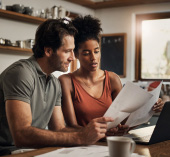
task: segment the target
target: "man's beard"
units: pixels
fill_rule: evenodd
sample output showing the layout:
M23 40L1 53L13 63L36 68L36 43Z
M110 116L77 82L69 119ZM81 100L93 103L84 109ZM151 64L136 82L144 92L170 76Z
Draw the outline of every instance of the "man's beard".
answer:
M64 61L61 61L60 57L56 54L54 54L50 57L49 62L50 67L53 71L57 71L66 72L69 70L67 69L66 69L64 65Z

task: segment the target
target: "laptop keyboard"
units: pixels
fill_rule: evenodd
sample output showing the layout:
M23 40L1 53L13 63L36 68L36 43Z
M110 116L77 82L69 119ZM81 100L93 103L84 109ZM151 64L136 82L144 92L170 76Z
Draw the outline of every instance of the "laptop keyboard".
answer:
M148 142L150 140L151 136L152 135L147 135L145 136L141 137L137 137L131 138L135 141L143 141Z

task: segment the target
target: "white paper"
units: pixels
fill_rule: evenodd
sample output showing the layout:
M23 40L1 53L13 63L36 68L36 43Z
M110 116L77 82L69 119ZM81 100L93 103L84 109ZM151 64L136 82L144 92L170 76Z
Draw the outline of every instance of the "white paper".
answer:
M34 157L57 157L55 156L64 157L87 157L85 156L92 157L96 156L99 157L104 157L105 155L109 156L108 152L108 148L107 146L91 145L89 146L73 147L64 148L56 150L51 152L36 156Z
M152 94L146 91L140 87L128 81L119 93L118 95L112 103L104 115L104 117L112 117L114 120L114 122L112 122L108 123L108 129L115 127L133 112L140 108L141 107L153 96Z
M162 84L162 82L160 82L159 86L152 91L148 93L150 93L154 96L140 108L134 112L130 114L130 115L126 123L126 125L130 125L128 126L131 127L139 125L143 123L149 122L147 121L153 116L154 112L152 109L153 106L157 101L159 97Z
M109 153L108 146L91 145L89 146L75 147L63 148L47 153L40 155L34 157L57 157L55 156L60 157L109 157ZM135 153L134 153L130 156L135 157L144 157L141 155L139 155Z
M17 149L19 150L15 150L10 153L12 154L17 154L21 153L35 150L36 149Z

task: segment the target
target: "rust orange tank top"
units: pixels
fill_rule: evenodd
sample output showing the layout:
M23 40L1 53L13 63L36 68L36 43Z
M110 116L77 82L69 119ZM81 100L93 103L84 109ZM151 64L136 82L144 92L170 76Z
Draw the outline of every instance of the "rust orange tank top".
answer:
M80 84L78 80L76 80L74 76L70 73L71 78L73 83L74 89L73 103L77 120L78 124L82 126L86 126L91 120L95 118L102 117L105 113L109 106L111 105L112 101L111 90L110 81L108 73L108 71L105 71L105 76L103 92L100 98L95 98L88 94L85 90Z

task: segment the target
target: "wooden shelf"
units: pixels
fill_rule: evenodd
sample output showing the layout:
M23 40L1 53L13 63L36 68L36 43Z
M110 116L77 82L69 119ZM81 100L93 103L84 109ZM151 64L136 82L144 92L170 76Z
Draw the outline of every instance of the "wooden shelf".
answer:
M1 17L5 18L19 21L24 22L36 24L41 24L43 22L47 20L48 19L40 18L41 17L36 17L32 16L19 13L11 11L0 9L0 17ZM17 47L7 46L0 45L0 50L7 51L19 52L32 53L32 50L30 49L21 48ZM72 19L78 16L78 14L71 12L70 14L70 18L72 18Z
M41 18L32 16L19 13L11 11L5 10L0 9L0 17L8 18L10 19L17 20L30 23L39 24L45 21L46 19Z
M24 53L22 52L28 53L32 53L32 50L31 49L21 48L17 47L7 46L0 45L0 50L7 51L19 52Z
M5 10L0 9L0 17L9 18L9 19L21 21L35 24L40 24L45 21L48 20L43 18L37 17L32 16L19 13L11 11ZM72 19L73 19L78 16L78 14L71 12L70 11L70 16L68 16Z

